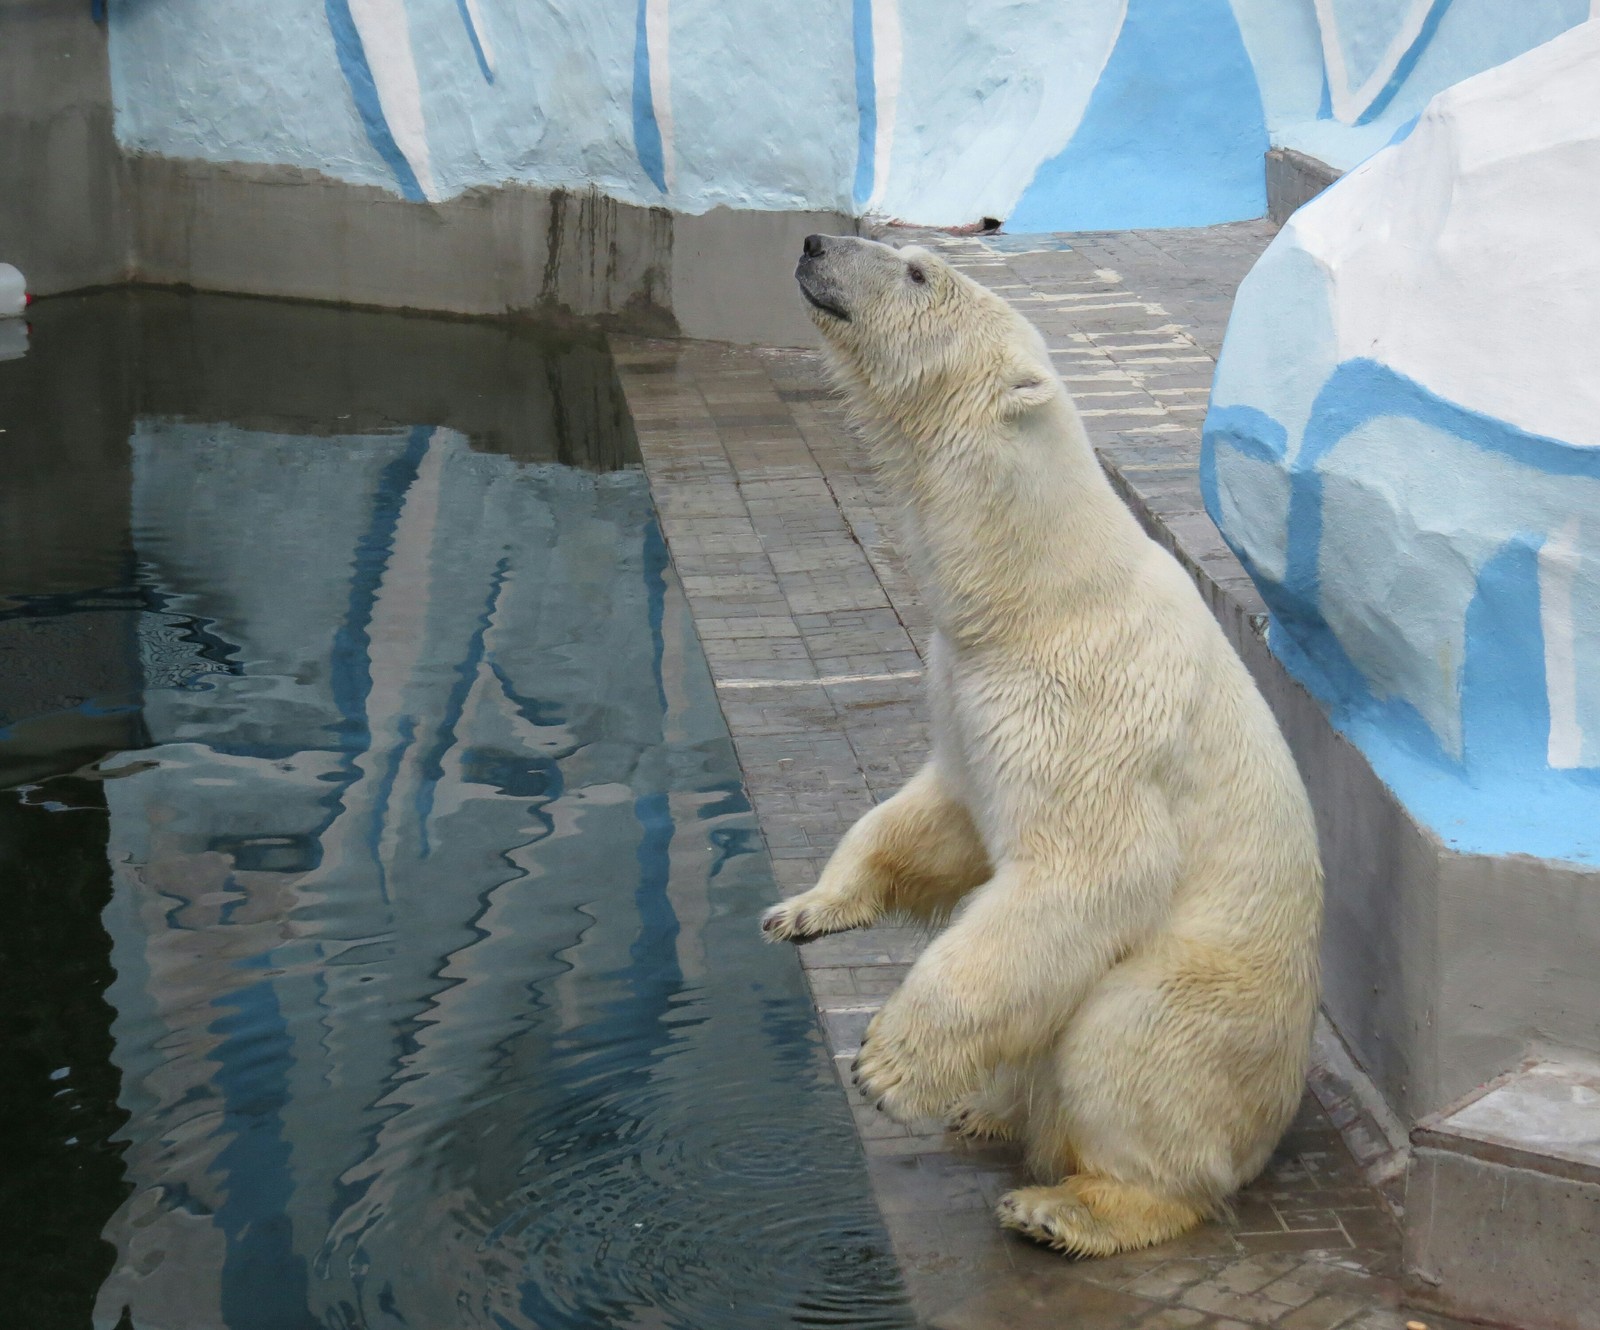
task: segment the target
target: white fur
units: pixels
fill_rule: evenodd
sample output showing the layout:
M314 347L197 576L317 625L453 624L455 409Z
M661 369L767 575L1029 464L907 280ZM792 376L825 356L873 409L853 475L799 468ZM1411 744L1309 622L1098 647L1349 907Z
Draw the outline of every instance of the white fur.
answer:
M1021 1137L1043 1186L1012 1193L1000 1204L1001 1221L1060 1248L1093 1255L1159 1241L1194 1224L1261 1169L1299 1102L1316 999L1321 876L1312 818L1300 778L1268 708L1182 568L1146 535L1109 486L1037 332L1001 299L924 251L834 239L801 279L850 315L815 312L835 374L867 432L875 462L901 507L909 559L937 626L927 673L935 742L925 770L848 832L815 887L768 912L767 935L800 940L895 914L949 922L872 1024L857 1063L859 1084L895 1118L954 1113L962 1130Z

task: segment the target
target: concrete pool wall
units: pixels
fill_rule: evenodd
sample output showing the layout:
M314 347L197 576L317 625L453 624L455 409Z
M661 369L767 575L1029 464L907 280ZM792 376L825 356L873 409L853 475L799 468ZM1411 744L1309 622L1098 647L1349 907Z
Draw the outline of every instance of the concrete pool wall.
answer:
M0 256L24 270L34 293L43 294L125 280L129 274L126 168L114 136L107 44L103 31L92 24L87 5L65 6L52 0L11 0L0 12Z

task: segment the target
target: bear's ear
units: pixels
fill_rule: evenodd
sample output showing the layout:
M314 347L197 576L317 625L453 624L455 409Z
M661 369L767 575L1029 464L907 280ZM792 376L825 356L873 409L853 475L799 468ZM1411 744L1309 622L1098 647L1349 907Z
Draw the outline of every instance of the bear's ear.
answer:
M1002 415L1008 419L1024 414L1049 402L1057 392L1057 382L1054 375L1041 372L1038 367L1021 361L1008 364L1002 380Z

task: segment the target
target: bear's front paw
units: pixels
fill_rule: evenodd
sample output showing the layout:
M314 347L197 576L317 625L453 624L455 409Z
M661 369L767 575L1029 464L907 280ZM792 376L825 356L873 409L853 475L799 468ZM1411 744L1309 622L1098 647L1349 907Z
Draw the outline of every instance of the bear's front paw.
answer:
M863 926L872 921L869 912L846 901L819 895L814 891L808 891L770 908L762 915L761 926L763 937L769 941L786 941L802 944L823 936Z
M933 1034L935 1028L909 1013L910 1003L902 1001L903 990L873 1019L852 1067L853 1081L864 1098L897 1121L907 1122L944 1116L976 1079L977 1069L948 1038Z

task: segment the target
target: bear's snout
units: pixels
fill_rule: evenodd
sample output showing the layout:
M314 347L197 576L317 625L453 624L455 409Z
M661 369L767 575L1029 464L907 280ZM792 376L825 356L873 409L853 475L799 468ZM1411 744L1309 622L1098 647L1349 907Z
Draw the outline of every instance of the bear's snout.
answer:
M796 267L796 278L803 296L814 312L838 322L850 322L850 316L837 274L829 270L836 266L839 255L840 238L813 233L804 238L802 255Z

